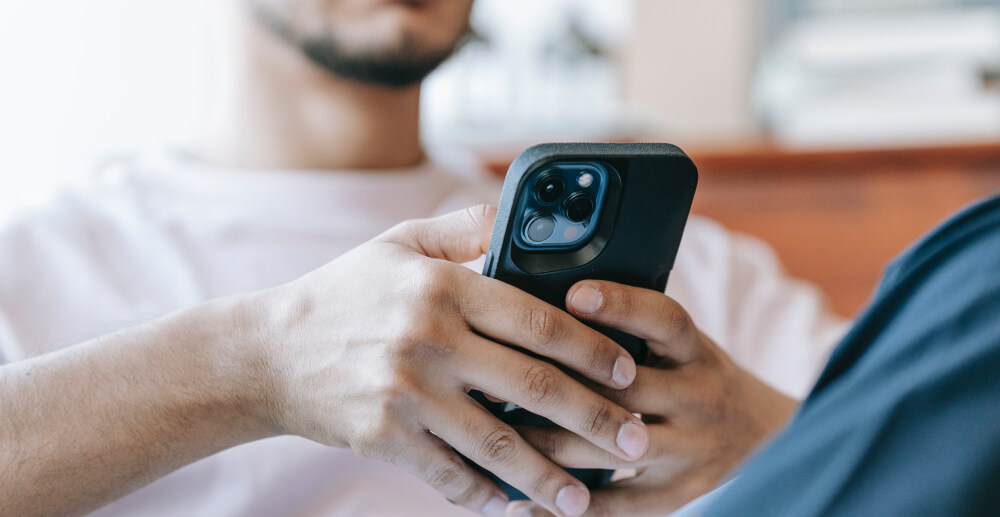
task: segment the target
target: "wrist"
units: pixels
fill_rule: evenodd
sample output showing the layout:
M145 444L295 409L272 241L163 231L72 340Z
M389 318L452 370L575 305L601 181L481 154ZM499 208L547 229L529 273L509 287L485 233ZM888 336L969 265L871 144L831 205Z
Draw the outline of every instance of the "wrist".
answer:
M197 363L204 366L200 374L206 381L207 403L227 413L251 440L282 434L278 421L269 357L262 331L261 314L254 302L257 295L251 294L214 300L184 312L181 317L185 320L181 326L194 334L198 356Z

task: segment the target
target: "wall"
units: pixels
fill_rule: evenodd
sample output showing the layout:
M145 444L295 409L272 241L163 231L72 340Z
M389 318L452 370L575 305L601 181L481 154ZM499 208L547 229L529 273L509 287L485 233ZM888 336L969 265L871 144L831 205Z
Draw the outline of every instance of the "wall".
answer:
M634 31L623 53L622 70L626 101L641 113L655 120L671 133L682 133L693 139L742 138L754 131L748 105L748 90L756 53L757 25L761 0L634 0Z

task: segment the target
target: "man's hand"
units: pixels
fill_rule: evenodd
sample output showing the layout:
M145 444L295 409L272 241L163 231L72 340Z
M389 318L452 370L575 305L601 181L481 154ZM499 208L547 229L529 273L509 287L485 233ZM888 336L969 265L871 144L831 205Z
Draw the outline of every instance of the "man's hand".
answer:
M624 463L644 454L648 438L644 424L630 412L587 388L556 367L498 343L513 344L556 361L607 389L622 389L633 383L636 364L620 346L562 311L504 283L483 276L457 264L477 258L486 251L495 213L483 207L432 219L405 223L291 284L263 292L248 303L247 321L259 322L249 336L260 348L269 370L274 421L281 430L335 446L349 446L360 455L392 462L418 475L461 506L492 515L503 515L507 501L501 489L463 462L455 450L494 473L548 509L561 515L580 515L588 506L589 494L585 486L525 442L515 430L492 416L467 395L472 388L517 404L558 424L586 444Z
M607 282L587 281L577 284L567 294L567 306L579 319L622 330L646 340L651 352L649 366L639 367L635 382L626 390L595 389L633 412L642 413L649 429L649 450L640 460L627 460L608 454L572 433L558 428L525 428L519 430L531 444L562 466L581 468L637 469L636 476L594 491L587 516L665 516L713 488L759 444L783 426L798 404L736 365L729 356L699 330L681 305L659 292ZM508 515L549 515L545 510L532 503L520 502L509 505Z
M475 259L485 251L493 219L493 210L482 207L430 220L404 223L297 281L269 290L211 301L114 334L0 368L0 515L77 515L87 513L182 466L229 447L279 434L296 434L335 446L349 446L362 455L393 462L417 474L460 505L489 514L503 514L507 501L498 487L466 464L455 450L484 466L555 513L577 516L588 508L589 491L470 398L466 392L475 388L516 403L565 427L612 458L635 459L644 454L649 438L644 424L630 412L584 386L557 367L498 343L514 344L563 364L590 381L609 389L630 386L637 372L633 360L618 345L564 313L510 286L485 277L454 263Z

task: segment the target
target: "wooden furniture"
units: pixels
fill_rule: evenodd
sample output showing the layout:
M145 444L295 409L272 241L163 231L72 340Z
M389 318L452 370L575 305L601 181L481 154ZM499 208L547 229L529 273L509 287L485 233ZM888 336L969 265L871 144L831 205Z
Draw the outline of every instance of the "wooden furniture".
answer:
M776 250L790 274L815 282L828 294L834 310L844 315L854 315L865 303L878 280L884 265L927 231L966 204L1000 190L1000 143L990 143L905 149L822 151L787 151L762 142L735 146L709 147L679 142L690 154L700 169L700 182L693 212L713 218L732 230L752 234L769 243ZM516 152L487 154L490 167L501 175Z

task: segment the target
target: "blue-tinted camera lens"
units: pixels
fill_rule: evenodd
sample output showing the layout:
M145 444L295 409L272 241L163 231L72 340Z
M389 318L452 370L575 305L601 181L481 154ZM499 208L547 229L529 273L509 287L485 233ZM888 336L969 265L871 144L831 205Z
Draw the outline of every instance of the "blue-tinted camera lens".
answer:
M589 219L594 212L595 208L595 203L592 198L584 194L578 194L571 197L566 204L566 215L569 220L575 223L579 223Z
M537 215L530 219L525 229L525 234L528 240L537 243L543 242L551 237L555 229L555 221L553 217L549 215Z
M536 195L541 202L546 203L552 203L558 200L565 191L565 184L561 177L553 175L542 177L538 182L536 188Z

